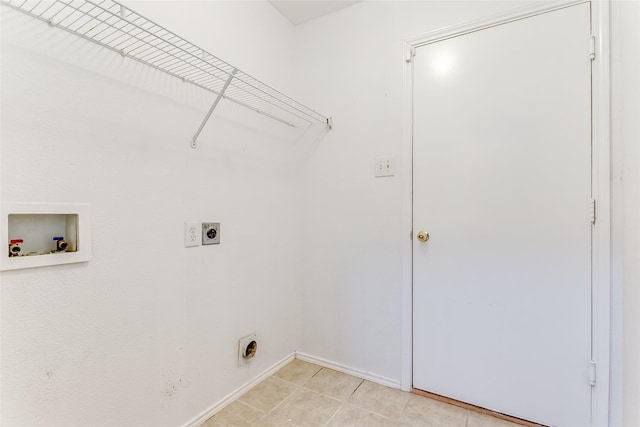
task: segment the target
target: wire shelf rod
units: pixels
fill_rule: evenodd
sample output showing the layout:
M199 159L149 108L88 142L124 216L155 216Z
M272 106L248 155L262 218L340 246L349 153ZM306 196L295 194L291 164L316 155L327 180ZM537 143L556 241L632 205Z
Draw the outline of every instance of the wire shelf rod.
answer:
M197 130L195 134L192 139L191 146L192 148L196 148L197 139L210 117L220 101L223 97L225 92L231 83L231 82L238 70L234 70L231 74L223 87L219 93L216 99L206 115L203 121Z

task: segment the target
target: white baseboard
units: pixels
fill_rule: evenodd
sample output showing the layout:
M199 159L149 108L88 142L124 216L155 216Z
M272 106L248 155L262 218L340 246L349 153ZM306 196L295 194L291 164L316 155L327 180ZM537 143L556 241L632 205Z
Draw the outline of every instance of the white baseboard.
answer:
M350 375L392 388L401 389L401 382L399 381L349 367L317 357L296 351L295 358L304 361L328 368Z
M255 378L240 387L210 407L194 418L183 425L183 427L197 427L220 410L234 401L256 385L270 376L288 363L295 359L296 354L292 353L266 370Z

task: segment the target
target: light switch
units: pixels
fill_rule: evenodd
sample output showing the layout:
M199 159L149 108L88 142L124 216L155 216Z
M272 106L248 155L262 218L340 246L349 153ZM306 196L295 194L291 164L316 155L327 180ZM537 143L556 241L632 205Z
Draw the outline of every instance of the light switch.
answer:
M395 159L390 157L385 157L383 158L376 158L374 164L374 177L389 177L395 175Z

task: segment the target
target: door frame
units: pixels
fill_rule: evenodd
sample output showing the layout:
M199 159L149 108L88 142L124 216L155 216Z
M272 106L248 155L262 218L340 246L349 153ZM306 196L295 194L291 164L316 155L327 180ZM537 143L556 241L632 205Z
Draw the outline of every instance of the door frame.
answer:
M592 66L592 196L596 201L596 219L592 234L592 287L591 356L597 367L597 385L592 388L591 426L609 426L610 328L611 299L610 294L610 196L610 78L609 69L610 57L609 0L562 0L523 8L514 9L479 19L428 32L405 40L404 47L404 74L402 163L406 178L402 183L403 227L411 237L413 226L413 122L412 118L413 92L413 79L411 61L417 47L525 18L585 3L591 3L591 30L595 40L595 57ZM402 314L402 371L401 388L408 392L412 386L413 301L412 297L413 281L413 250L412 239L408 238L403 245L402 254Z

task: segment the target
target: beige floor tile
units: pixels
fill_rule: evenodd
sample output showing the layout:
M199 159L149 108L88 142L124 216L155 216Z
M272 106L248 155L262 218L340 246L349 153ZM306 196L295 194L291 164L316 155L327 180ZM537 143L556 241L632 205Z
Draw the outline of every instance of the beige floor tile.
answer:
M468 419L468 427L519 427L519 425L508 421L485 415L473 412L471 412Z
M304 387L320 393L326 394L341 400L347 400L353 393L363 380L355 377L326 368L323 368L305 383L304 382Z
M298 384L302 384L319 371L321 367L313 364L296 359L294 360L282 368L273 375L278 378Z
M327 425L330 427L395 427L396 423L391 420L356 407L346 404L344 404L332 420L330 424Z
M270 411L296 390L296 386L293 384L273 377L269 377L254 387L239 398L239 400L266 413Z
M279 415L271 413L265 416L254 422L252 426L259 427L294 427L295 425L290 423L289 420Z
M415 394L411 394L407 405L399 420L400 423L416 427L439 427L443 426L452 427L465 427L469 414L469 410L452 405Z
M235 401L227 406L211 418L201 425L201 427L218 427L227 426L240 427L249 426L264 415L264 413L241 402Z
M409 399L409 393L394 389L370 382L365 380L349 399L349 403L380 415L396 420L402 413Z
M237 427L319 427L327 425L331 427L487 427L520 427L513 423L425 397L393 389L299 360L294 360L272 376L262 382L203 423L202 427L232 426Z
M273 410L272 414L283 418L294 425L302 427L313 427L324 426L338 410L342 402L303 388L300 388L291 396L279 406Z

